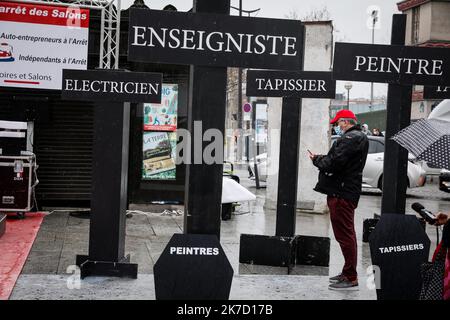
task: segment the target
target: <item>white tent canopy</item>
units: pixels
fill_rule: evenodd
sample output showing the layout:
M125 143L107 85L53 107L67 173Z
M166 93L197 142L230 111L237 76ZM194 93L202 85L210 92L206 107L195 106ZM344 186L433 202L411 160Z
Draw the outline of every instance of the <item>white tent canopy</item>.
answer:
M256 196L245 188L235 181L229 178L224 177L223 180L222 199L222 203L231 203L245 201L249 201L256 200Z
M430 114L428 118L429 119L435 119L447 121L450 121L450 99L446 99L448 100L444 100L437 106L434 109Z

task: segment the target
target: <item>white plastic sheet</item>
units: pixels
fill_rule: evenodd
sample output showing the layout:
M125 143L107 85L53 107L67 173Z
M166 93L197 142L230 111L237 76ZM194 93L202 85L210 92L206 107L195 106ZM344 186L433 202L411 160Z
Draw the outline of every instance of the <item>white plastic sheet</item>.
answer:
M245 201L251 201L256 199L256 196L245 188L235 181L229 178L224 177L223 180L222 199L222 203L231 203Z

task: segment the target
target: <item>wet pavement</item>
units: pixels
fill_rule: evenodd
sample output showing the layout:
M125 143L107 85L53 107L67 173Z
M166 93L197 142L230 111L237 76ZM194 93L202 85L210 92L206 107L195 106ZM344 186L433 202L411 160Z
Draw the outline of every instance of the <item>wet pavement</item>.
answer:
M127 219L126 252L131 255L131 261L139 264L139 275L137 280L106 278L87 278L81 282L81 289L70 290L66 282L74 279L72 270L76 254L87 254L89 220L77 218L64 211L55 211L45 218L29 256L10 299L154 299L153 266L174 233L182 233L183 216L175 214L163 214L164 208L156 206L132 206L133 216ZM265 189L256 190L254 181L248 180L245 169L238 173L242 179L241 184L257 195L257 199L248 203L242 203L230 220L221 222L221 244L234 270L234 276L230 299L376 299L375 291L368 288L366 284L368 276L367 269L371 264L369 245L362 242L362 232L363 220L379 213L381 204L381 191L365 189L355 216L355 224L358 242L358 271L360 278L360 291L344 293L328 290L328 277L339 273L343 264L343 259L338 245L334 238L328 215L297 213L296 234L327 237L331 237L330 267L297 266L293 269L242 264L239 263L239 241L241 233L275 235L275 210L264 210ZM439 191L436 184L429 184L422 188L408 190L407 213L414 214L410 207L413 202L420 202L430 211L450 211L450 194ZM427 232L432 242L430 255L434 251L436 240L436 229L427 225Z

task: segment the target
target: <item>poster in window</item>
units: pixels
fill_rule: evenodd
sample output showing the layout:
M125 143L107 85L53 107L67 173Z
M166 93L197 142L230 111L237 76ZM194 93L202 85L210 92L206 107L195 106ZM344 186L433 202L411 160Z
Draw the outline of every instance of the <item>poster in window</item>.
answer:
M177 119L178 97L178 84L163 84L162 89L162 99L161 104L145 103L143 108L144 112L144 131L176 131L177 127Z
M176 180L176 167L175 160L176 152L177 136L175 132L145 132L143 135L143 156L142 179L147 180Z

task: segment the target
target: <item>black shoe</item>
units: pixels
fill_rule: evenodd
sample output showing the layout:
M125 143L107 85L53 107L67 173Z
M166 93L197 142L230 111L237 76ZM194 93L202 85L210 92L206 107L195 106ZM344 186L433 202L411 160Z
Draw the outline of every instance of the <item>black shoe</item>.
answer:
M346 279L343 280L329 285L329 289L331 290L342 291L350 291L359 290L358 280L352 281L350 281Z
M347 279L341 274L339 274L339 275L329 278L330 283L336 283Z

